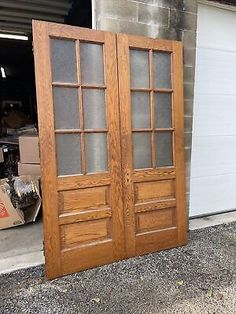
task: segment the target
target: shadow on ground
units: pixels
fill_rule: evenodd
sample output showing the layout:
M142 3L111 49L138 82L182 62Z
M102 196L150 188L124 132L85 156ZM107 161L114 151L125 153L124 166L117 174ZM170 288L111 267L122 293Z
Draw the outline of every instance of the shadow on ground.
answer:
M161 252L131 259L50 281L45 280L43 266L20 271L0 276L0 310L1 314L12 313L71 313L84 314L91 313L98 314L102 313L117 314L122 313L126 314L177 313L236 313L236 223L218 226L190 232L188 245L184 247Z

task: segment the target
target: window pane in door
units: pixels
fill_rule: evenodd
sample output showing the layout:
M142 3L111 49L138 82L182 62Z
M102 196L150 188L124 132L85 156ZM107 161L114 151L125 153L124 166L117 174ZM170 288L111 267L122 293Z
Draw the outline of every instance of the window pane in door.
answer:
M131 49L130 52L130 63L131 87L134 88L148 88L149 86L149 64L148 51Z
M105 94L104 90L98 89L84 89L83 92L83 97L84 119L84 125L85 129L89 129L106 128L106 123L105 102Z
M172 166L173 164L173 156L172 137L172 132L156 132L155 135L156 156L156 159L157 167Z
M86 157L86 161L87 173L92 173L103 172L108 170L107 151L107 134L105 133L87 133L89 134L85 134L85 139Z
M103 85L104 83L104 79L103 58L103 46L98 44L84 43L80 43L80 58L82 82L84 84L96 84Z
M132 127L135 128L150 128L150 95L149 93L141 92L132 92L131 96L132 106Z
M132 137L133 143L133 165L134 169L150 168L151 166L151 133L147 132L134 132Z
M52 74L52 80L55 82L77 83L76 57L75 42L71 40L70 40L51 39L51 52Z
M53 92L54 105L55 121L55 128L58 129L79 129L80 126L79 121L79 109L78 90L79 89L75 88L53 87Z
M171 54L169 53L155 52L153 52L153 57L154 77L154 88L171 88Z
M172 96L170 93L156 93L154 94L154 98L155 124L155 128L171 128L172 126L172 103L171 105L172 99L171 100Z
M80 135L76 134L56 134L56 145L57 165L57 169L58 175L64 175L81 174L81 152Z

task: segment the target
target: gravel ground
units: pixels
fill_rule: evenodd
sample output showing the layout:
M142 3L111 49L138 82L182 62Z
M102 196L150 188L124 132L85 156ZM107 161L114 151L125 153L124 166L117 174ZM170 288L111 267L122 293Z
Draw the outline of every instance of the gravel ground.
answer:
M236 223L218 226L190 232L188 245L184 247L161 252L131 259L50 281L45 280L43 266L31 268L0 276L0 314L15 313L68 313L85 314L89 313L98 314L102 313L116 314L123 313L127 314L176 313L211 313L236 313Z

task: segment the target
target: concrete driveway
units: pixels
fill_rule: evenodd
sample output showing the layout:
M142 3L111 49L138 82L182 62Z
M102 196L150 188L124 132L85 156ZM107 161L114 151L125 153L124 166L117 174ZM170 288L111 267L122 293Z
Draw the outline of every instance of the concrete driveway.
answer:
M44 270L42 266L24 270L0 276L0 310L1 314L12 313L73 313L82 314L89 313L98 314L102 313L117 314L122 313L126 314L177 313L228 313L236 313L236 223L192 231L189 236L189 244L185 247L134 258L124 261L51 281L47 281L44 276Z

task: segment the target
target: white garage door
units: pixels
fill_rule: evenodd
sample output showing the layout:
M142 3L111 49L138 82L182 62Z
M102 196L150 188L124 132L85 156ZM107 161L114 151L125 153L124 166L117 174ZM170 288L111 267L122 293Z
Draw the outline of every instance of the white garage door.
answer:
M205 5L199 5L196 65L195 90L193 131L192 164L191 169L190 196L190 216L209 214L236 209L236 12Z

